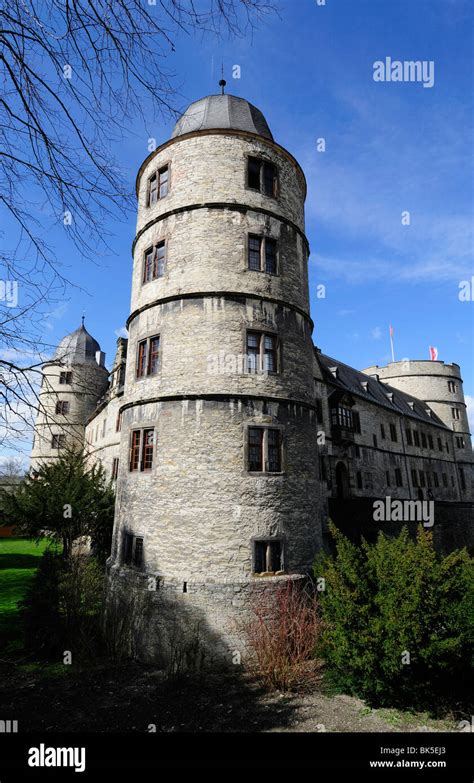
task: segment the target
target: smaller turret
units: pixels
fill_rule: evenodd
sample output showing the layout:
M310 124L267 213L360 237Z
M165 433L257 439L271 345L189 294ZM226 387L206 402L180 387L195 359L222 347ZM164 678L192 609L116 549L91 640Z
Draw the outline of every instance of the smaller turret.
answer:
M82 446L84 442L85 424L107 386L108 373L105 367L105 354L101 351L99 343L89 334L82 323L80 327L62 339L50 361L45 363L42 369L43 375L38 404L38 411L31 457L31 468L35 469L43 462L48 462L57 458L61 450L73 445Z

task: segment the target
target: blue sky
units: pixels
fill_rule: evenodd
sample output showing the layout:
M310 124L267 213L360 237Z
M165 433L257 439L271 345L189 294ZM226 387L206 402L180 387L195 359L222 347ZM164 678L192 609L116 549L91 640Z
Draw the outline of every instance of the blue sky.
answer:
M181 94L176 101L178 109L206 94L216 92L222 61L229 92L247 98L264 112L276 141L295 154L307 176L306 228L311 248L310 271L311 310L315 325L313 340L327 353L358 368L390 361L388 325L394 325L396 358L429 358L428 345L438 346L440 360L460 363L467 395L474 396L474 376L472 364L473 302L458 301L459 282L472 276L473 160L473 8L470 0L327 0L323 7L314 0L282 0L279 14L268 17L250 37L221 41L183 36L175 41L176 51L168 60ZM96 265L79 263L79 255L62 234L52 234L57 256L67 264L69 277L88 292L72 292L69 299L52 311L47 324L52 343L77 326L85 309L87 329L98 339L111 362L117 336L130 311L131 249L135 226L135 213L128 220L110 224L112 253ZM138 123L124 130L124 138L112 149L131 184L145 155L149 136L161 143L169 137L173 122L144 126ZM373 62L389 56L395 60L434 60L435 84L429 89L418 83L382 83L373 81ZM326 285L326 299L316 299L316 286ZM317 152L316 139L325 138L326 152ZM401 213L410 211L410 226L402 226ZM232 65L240 65L241 79L232 79Z

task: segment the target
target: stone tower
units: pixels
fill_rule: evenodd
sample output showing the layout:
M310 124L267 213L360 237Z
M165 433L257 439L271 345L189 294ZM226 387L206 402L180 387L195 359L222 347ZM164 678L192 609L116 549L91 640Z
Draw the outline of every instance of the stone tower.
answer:
M137 231L133 246L133 272L127 368L121 417L121 440L114 539L109 566L109 599L119 612L122 603L134 601L134 647L139 656L158 659L179 645L189 651L198 647L207 658L216 656L230 662L234 651L243 647L239 623L259 589L267 595L286 582L308 572L321 542L322 502L319 483L315 381L320 379L312 345L307 266L309 251L304 231L305 176L295 158L275 141L261 112L245 100L229 95L212 95L191 104L176 125L172 136L143 162L137 177L138 214Z
M42 370L42 379L30 466L34 471L43 462L49 462L57 458L62 449L72 445L83 446L87 418L95 408L99 399L107 387L108 373L104 365L104 356L97 341L90 335L82 324L77 330L63 338L50 361L44 364Z
M441 361L421 360L403 360L390 363L385 367L374 366L363 371L367 374L377 374L381 380L425 402L433 411L454 433L455 456L459 471L461 495L467 500L474 499L474 471L472 445L462 380L459 365L455 363L447 364Z

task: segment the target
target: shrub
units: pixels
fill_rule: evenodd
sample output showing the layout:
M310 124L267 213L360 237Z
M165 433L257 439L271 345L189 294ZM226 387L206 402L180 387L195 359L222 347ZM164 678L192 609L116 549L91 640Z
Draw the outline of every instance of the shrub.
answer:
M253 617L245 623L244 632L248 640L249 653L247 661L247 668L262 681L266 688L286 691L301 687L304 681L308 682L310 669L314 669L314 661L312 666L319 628L316 593L311 583L289 582L283 585L274 593L265 590L257 589L254 594L251 606Z
M19 604L22 617L25 649L40 659L56 659L64 648L64 637L59 608L59 579L63 564L62 557L49 549L46 549L40 560L36 573L23 599Z
M314 575L325 579L325 590L320 594L323 625L320 650L325 658L329 677L340 688L379 704L402 702L421 703L424 691L442 688L467 672L473 637L473 575L472 562L466 550L457 551L442 559L433 549L432 534L420 527L416 540L411 539L406 528L396 539L390 539L381 533L375 544L362 543L359 547L348 541L332 524L331 531L336 543L336 557L321 556L315 563Z
M28 653L42 660L61 660L65 650L72 650L74 660L88 659L98 651L101 639L99 618L101 610L103 587L103 573L100 565L94 558L73 556L66 560L61 556L46 549L41 559L37 572L27 593L21 604L24 632L25 648Z

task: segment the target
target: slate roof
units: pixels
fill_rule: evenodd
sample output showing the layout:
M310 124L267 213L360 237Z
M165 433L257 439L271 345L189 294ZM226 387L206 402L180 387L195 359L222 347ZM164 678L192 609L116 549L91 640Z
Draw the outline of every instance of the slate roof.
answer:
M176 124L171 137L175 138L186 133L209 129L232 129L245 131L260 135L273 141L273 137L265 118L261 111L244 99L231 95L208 95L207 96L191 104L186 110Z
M53 358L55 361L60 360L70 364L83 364L96 363L96 352L100 350L100 345L87 331L82 324L78 329L63 338L56 349Z
M423 422L437 425L449 430L441 420L429 407L427 403L369 375L357 370L338 360L318 352L316 353L321 365L324 379L333 386L343 389L352 394L384 407L391 411ZM337 377L331 372L330 368L337 368Z

